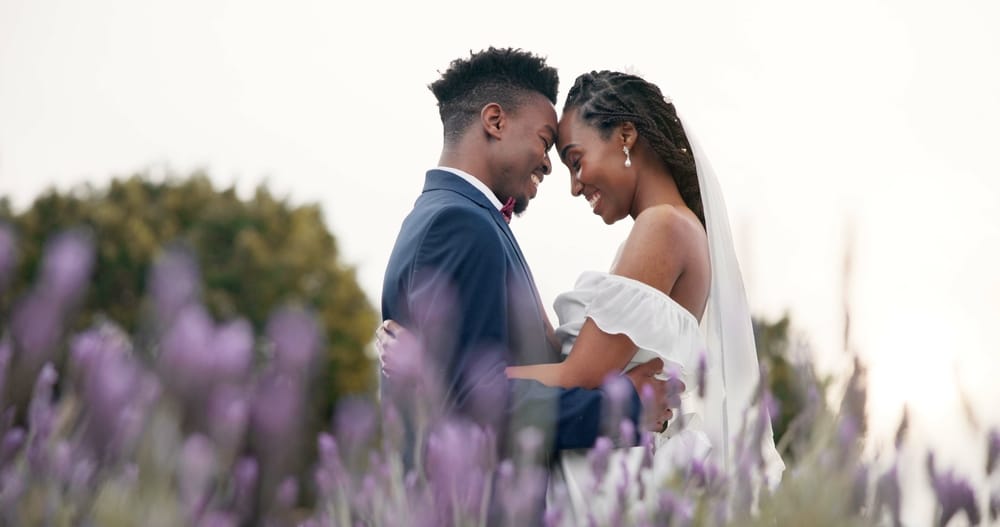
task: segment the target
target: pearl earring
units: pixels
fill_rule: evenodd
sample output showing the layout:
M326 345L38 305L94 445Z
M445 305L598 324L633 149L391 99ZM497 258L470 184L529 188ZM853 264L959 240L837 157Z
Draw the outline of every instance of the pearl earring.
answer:
M631 164L630 154L629 150L627 146L623 146L623 151L626 157L624 164L625 168L631 167L632 162Z

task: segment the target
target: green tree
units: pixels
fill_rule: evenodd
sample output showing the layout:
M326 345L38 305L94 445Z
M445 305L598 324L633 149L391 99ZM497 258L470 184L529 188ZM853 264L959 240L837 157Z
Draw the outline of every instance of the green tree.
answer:
M217 319L245 316L259 334L275 307L295 303L313 311L325 329L325 350L321 378L320 410L328 417L336 400L345 394L368 393L374 388L375 366L364 350L377 324L377 314L357 283L354 269L341 261L335 238L326 227L318 204L294 205L275 197L261 185L249 199L240 199L232 187L217 191L205 173L197 172L185 177L172 175L163 181L152 181L145 173L114 180L106 187L87 186L68 192L48 191L23 212L13 212L6 199L0 199L0 220L6 219L17 231L19 255L17 273L0 300L0 313L10 313L12 304L33 282L45 241L65 228L84 226L91 230L96 244L95 271L83 307L73 324L78 329L89 325L98 317L109 318L134 333L140 331L149 307L145 302L146 281L152 263L167 244L181 242L192 249L198 260L202 277L202 298Z

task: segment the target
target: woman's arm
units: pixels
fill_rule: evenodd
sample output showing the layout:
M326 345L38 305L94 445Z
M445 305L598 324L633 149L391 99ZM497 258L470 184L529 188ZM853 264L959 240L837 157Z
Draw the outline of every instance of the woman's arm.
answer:
M643 282L669 294L683 271L683 258L691 244L693 234L686 219L671 206L650 208L638 216L614 266L613 273ZM562 363L510 367L506 369L508 377L533 379L551 386L594 388L600 386L609 374L621 372L636 352L636 346L626 335L604 333L593 320L587 318L567 358Z

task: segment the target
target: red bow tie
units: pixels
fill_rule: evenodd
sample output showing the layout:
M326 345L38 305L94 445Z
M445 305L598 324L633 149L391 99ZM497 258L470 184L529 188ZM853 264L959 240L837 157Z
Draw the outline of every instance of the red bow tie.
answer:
M513 214L515 202L515 198L510 197L503 206L500 210L500 212L503 216L506 222L509 224L511 220Z

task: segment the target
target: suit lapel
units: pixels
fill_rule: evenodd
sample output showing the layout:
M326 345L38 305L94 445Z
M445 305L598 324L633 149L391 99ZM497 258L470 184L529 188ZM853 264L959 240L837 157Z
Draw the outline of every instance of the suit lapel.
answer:
M555 350L559 350L559 345L546 312L529 266L509 225L494 205L481 191L459 177L449 172L441 170L429 170L427 174L423 191L444 190L455 192L463 196L491 212L491 215L499 230L504 233L514 251L515 255L525 274L528 284L537 304L538 314L543 323L550 346Z

